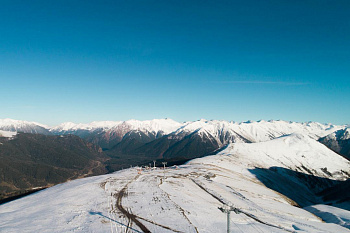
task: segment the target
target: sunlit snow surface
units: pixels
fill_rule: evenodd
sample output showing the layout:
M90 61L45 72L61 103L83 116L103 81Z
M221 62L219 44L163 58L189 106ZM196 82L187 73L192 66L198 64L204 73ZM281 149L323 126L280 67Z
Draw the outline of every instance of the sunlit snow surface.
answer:
M66 122L54 127L50 128L51 131L56 132L68 131L81 130L93 130L97 129L112 130L123 126L128 128L131 130L137 130L155 132L161 131L167 134L172 132L178 128L182 126L182 124L177 122L170 119L152 119L154 120L142 121L137 120L119 121L95 121L88 124L77 124L70 122Z
M320 217L324 220L328 222L335 223L343 226L349 229L350 229L350 216L349 211L348 211L338 208L332 206L324 205L318 204L320 205L315 205L307 207L305 209Z
M13 137L18 134L17 133L17 132L6 131L0 130L0 137L12 138Z
M266 142L251 144L232 144L218 155L192 160L186 165L165 169L145 170L138 174L137 168L132 168L107 175L82 179L55 186L18 200L0 206L0 232L124 232L128 226L131 232L142 232L141 225L151 232L226 232L226 214L217 209L225 204L239 208L247 214L236 214L232 211L230 220L232 232L349 232L348 229L332 223L326 223L306 210L292 206L291 200L264 186L249 170L255 166L268 167L268 164L288 167L299 162L311 166L312 161L316 162L315 168L328 166L331 172L342 169L350 172L350 166L348 162L322 145L312 139L298 135L291 135ZM346 223L349 219L349 212L342 209L340 219ZM121 211L120 207L140 223L131 220Z
M10 127L17 129L21 128L25 128L29 126L39 126L44 128L48 128L48 126L36 122L32 122L19 120L15 120L7 118L5 119L0 119L0 128L5 127L3 128Z

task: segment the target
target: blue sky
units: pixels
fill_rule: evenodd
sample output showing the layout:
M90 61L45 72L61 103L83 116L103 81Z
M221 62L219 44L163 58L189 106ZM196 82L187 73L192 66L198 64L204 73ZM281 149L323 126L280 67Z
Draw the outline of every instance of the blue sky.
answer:
M277 119L297 121L313 121L341 124L350 123L350 1L289 1L285 0L267 1L74 1L32 1L0 0L0 91L3 97L0 103L0 117L34 121L54 125L65 121L86 122L97 120L118 120L137 119L142 120L167 117L179 121L196 120L202 118L240 121L266 119Z

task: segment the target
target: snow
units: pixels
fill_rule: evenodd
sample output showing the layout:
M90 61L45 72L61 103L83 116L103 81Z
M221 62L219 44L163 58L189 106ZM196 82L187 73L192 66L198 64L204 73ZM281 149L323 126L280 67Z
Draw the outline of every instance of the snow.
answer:
M346 140L350 139L350 128L346 128L344 131L343 136L342 134L341 140Z
M0 129L8 128L12 127L17 129L20 128L24 128L28 126L38 126L48 129L46 128L50 128L46 125L35 122L32 122L19 120L15 120L7 118L5 119L0 119Z
M333 174L333 179L346 179L347 177L340 170L348 171L350 166L350 162L336 153L330 150L324 145L309 137L301 134L292 134L287 136L283 136L266 142L243 144L230 144L226 149L219 153L221 155L230 155L234 154L238 160L248 168L254 168L255 166L264 168L277 167L282 167L295 170L302 166L318 172L313 175L330 178L320 169L326 167L329 172Z
M57 185L49 189L37 193L26 198L22 198L17 201L7 204L1 206L0 219L2 219L0 226L0 232L56 232L77 231L84 232L86 228L93 232L96 230L100 232L107 231L108 227L104 228L105 224L99 224L89 223L89 220L94 218L89 214L89 210L95 208L101 209L108 204L101 200L101 196L105 195L102 189L98 189L98 180L104 179L104 177L93 177L80 180L76 180L62 185ZM17 224L5 221L15 216ZM19 228L17 227L23 227L23 230Z
M346 140L350 139L350 129L348 126L347 128L336 131L328 135L327 136L328 139L335 140Z
M212 135L213 137L218 138L223 135L231 135L223 144L231 142L244 142L243 138L252 142L259 142L268 141L274 138L294 133L305 134L315 139L325 136L340 129L342 129L346 126L339 126L327 124L325 125L313 122L303 123L280 121L263 121L263 120L256 122L250 121L238 124L233 122L213 120L210 121L202 120L191 122L187 122L180 128L175 131L174 134L179 135L187 135L193 132L202 132L204 131Z
M92 130L101 129L108 131L113 131L121 127L126 128L129 130L136 130L152 132L157 132L161 131L168 134L179 128L182 124L170 119L152 119L154 120L142 121L137 120L119 121L96 121L86 124L77 124L70 122L66 122L59 125L51 128L50 131L58 132L63 131L89 130L94 131Z
M268 167L274 166L297 167L302 163L316 168L327 167L331 173L341 170L350 171L350 164L341 157L308 136L298 134L294 134L269 141L250 144L231 144L219 154L193 160L185 165L164 169L144 169L139 175L136 167L106 175L76 180L47 189L12 202L0 205L0 232L124 232L128 224L136 232L142 232L142 226L152 232L226 232L226 214L220 211L218 207L233 206L240 209L243 213L236 214L232 211L230 221L233 232L349 232L344 226L348 226L350 217L349 211L320 206L312 207L322 212L321 214L293 206L290 199L266 187L249 170L253 167ZM337 217L338 221L328 220L324 222L310 211L323 218L322 213L330 212ZM130 216L134 216L136 221L128 221ZM340 174L336 179L343 179Z
M17 133L17 132L6 131L0 130L0 137L12 138L13 137L18 134Z
M72 122L66 122L54 127L50 128L50 131L58 132L61 131L65 131L84 130L93 130L91 131L98 129L109 129L113 127L117 126L123 122L121 121L95 121L88 124L85 124L81 123L77 124Z
M321 218L325 221L329 223L334 223L345 227L349 229L350 229L350 216L349 211L348 211L335 207L332 206L319 204L320 205L314 205L303 208Z
M305 134L315 139L326 136L335 132L346 128L346 125L341 125L322 124L315 122L299 123L295 122L277 121L272 120L268 121L261 120L256 122L252 121L238 123L225 121L200 119L202 120L180 123L170 119L157 119L142 121L137 120L119 121L96 121L86 124L80 123L66 122L54 127L50 127L34 122L21 121L9 119L0 119L0 129L10 131L17 131L36 132L35 127L39 126L55 133L70 133L81 130L92 131L101 130L109 135L118 132L124 134L132 130L141 131L147 134L150 133L156 135L161 132L163 135L170 134L176 135L180 138L192 133L197 132L201 135L215 138L220 146L235 142L259 142L268 141L274 138L289 134L296 133ZM348 129L346 136L350 137ZM29 130L24 130L26 128Z
M67 131L71 129L73 129L79 124L76 124L72 122L67 122L63 123L57 126L51 128L50 130L53 131L51 130L56 131Z
M177 129L183 125L171 119L152 119L154 120L143 121L133 120L129 120L125 122L129 125L130 125L133 130L138 130L152 132L157 132L161 131L165 133L165 134L169 134Z
M135 167L106 175L81 179L58 185L9 203L0 205L0 232L67 232L71 231L84 232L124 232L128 225L136 232L142 232L143 226L152 232L226 232L226 215L217 208L225 206L234 206L244 212L240 214L231 213L232 232L279 232L283 231L310 232L348 232L350 215L349 211L324 205L315 205L303 209L295 207L289 198L264 186L251 170L258 168L269 169L273 167L279 167L329 179L346 180L350 171L350 162L315 140L343 129L345 137L349 137L349 129L343 126L312 122L302 123L279 121L263 121L239 123L203 119L198 121L179 123L170 119L156 119L147 121L130 120L126 121L97 121L86 124L77 124L69 122L50 128L52 132L101 129L107 132L138 130L144 132L170 134L180 137L195 132L204 137L214 138L221 146L228 144L227 148L215 155L193 160L178 168L144 170L140 175ZM30 125L47 127L34 122L18 121L4 118L0 123L0 128L12 127L16 129ZM13 137L17 132L0 131L1 137ZM249 140L255 143L241 143ZM131 221L132 216L137 216Z

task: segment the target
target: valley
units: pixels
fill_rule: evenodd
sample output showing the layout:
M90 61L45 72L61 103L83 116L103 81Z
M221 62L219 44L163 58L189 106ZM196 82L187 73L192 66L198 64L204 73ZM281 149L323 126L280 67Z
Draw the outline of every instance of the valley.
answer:
M225 232L227 224L227 214L220 210L231 208L237 211L230 214L230 223L232 232L349 232L350 200L349 193L350 163L348 159L322 144L320 139L346 128L348 126L324 125L317 123L298 123L281 121L238 123L200 120L183 124L171 132L153 126L156 130L143 131L141 125L137 130L125 131L119 142L111 148L102 150L101 146L73 134L49 135L21 133L3 133L0 148L13 148L1 151L2 156L9 161L8 168L17 157L22 163L52 166L53 171L74 171L73 178L67 177L57 185L11 202L0 205L0 231L11 232L65 232L69 231L118 232L130 231L135 232ZM161 168L163 160L168 162L166 169ZM31 148L41 148L41 154ZM16 180L26 180L23 175ZM152 167L155 160L156 167Z

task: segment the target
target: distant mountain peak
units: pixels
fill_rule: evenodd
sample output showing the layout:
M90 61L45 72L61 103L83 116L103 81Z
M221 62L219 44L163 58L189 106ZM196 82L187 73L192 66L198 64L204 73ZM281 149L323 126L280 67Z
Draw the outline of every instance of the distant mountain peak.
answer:
M333 132L326 136L319 139L319 141L334 151L342 155L346 158L350 160L350 129L348 126L347 128L343 128Z
M338 137L342 140L346 140L350 139L350 128L346 128L343 130L339 130L337 136Z
M35 122L24 121L20 120L15 120L7 118L5 119L0 119L0 130L15 132L31 133L42 134L50 134L48 126Z
M34 125L36 125L45 128L49 128L49 126L45 125L40 123L27 121L21 120L16 120L8 118L4 118L6 119L0 119L0 127L12 125L15 126Z

